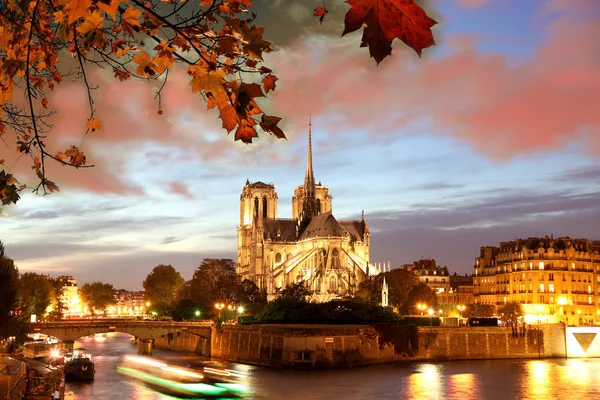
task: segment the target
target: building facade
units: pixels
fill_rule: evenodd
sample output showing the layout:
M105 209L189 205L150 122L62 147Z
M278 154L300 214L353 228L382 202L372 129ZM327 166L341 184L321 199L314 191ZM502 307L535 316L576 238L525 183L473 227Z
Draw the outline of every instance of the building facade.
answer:
M437 266L435 259L419 259L421 260L414 261L413 264L406 264L399 267L413 272L418 276L421 283L425 283L430 288L437 294L448 292L450 288L450 279L448 269L447 267L443 267Z
M540 322L576 324L594 323L600 320L600 241L593 241L563 237L556 239L547 236L543 238L531 238L499 243L500 247L481 247L480 256L475 259L473 282L475 302L485 304L493 304L500 307L508 302L515 302L522 304L526 322L531 323Z
M324 301L353 294L360 282L380 272L370 263L370 232L363 212L361 220L337 220L332 214L332 198L327 187L319 183L315 184L312 159L311 127L309 122L307 160L304 183L295 189L292 201L292 219L278 219L278 197L273 184L247 181L240 197L240 225L237 231L238 241L237 266L240 277L255 282L260 289L266 290L269 299L275 298L280 291L290 284L302 281L313 293L312 301Z

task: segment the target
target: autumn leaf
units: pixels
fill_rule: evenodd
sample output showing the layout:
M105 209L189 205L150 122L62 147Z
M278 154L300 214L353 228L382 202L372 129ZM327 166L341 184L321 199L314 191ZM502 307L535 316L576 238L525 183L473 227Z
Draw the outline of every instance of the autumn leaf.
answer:
M188 72L192 77L192 81L188 84L192 87L192 91L197 94L203 91L206 94L211 93L214 98L217 99L228 96L224 87L226 74L222 70L208 71L200 65L190 65L188 68Z
M78 148L75 146L71 146L71 148L66 151L65 151L64 155L69 158L69 162L75 166L77 167L80 166L85 165L86 161L86 158L83 152L80 152Z
M83 35L87 34L88 32L92 32L99 28L102 28L103 23L104 19L101 14L98 10L97 10L92 13L87 13L83 22L76 28L77 32L81 33Z
M57 185L53 182L47 179L43 179L45 180L42 180L42 185L49 191L47 192L53 193L54 191L59 192L61 192L60 191Z
M319 20L320 20L320 24L322 24L325 16L328 12L328 11L326 8L322 7L318 7L314 9L314 15L312 16L320 17Z
M99 1L96 3L99 8L107 14L114 20L112 21L116 21L116 13L118 9L120 3L125 3L128 1L124 0L109 0L111 4L106 4L101 1Z
M133 36L133 31L139 31L141 27L141 22L137 19L141 16L142 12L141 10L133 8L133 6L130 6L123 12L122 17L122 25L124 30L129 33L129 35Z
M268 116L263 114L261 118L260 127L266 132L274 134L277 138L281 139L285 139L286 137L284 133L277 125L281 118L273 116Z
M0 165L4 165L5 161L4 159L0 159Z
M147 52L142 49L139 53L132 57L132 61L140 65L136 69L136 75L144 77L148 76L150 77L155 76L157 71L156 72L157 67L155 63L152 62L152 60Z
M89 8L92 4L92 0L64 0L60 3L65 6L63 7L67 13L69 22L74 23L78 18L83 17L87 14Z
M352 7L345 16L345 28L342 36L358 29L364 27L361 43L361 47L369 47L369 52L378 64L387 56L391 54L391 43L396 38L400 39L407 45L412 48L421 56L421 50L435 44L431 28L437 22L426 15L425 11L412 0L346 0Z
M100 120L90 119L87 123L87 129L93 132L96 130L101 130L102 128L102 123Z
M269 73L263 78L262 83L262 84L266 94L267 93L272 90L275 90L276 86L276 82L278 79L277 77Z

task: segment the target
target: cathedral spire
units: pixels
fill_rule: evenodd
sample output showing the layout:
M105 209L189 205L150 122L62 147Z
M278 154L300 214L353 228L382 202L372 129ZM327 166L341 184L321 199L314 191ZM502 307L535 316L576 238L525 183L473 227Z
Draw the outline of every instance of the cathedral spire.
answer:
M307 154L307 160L305 177L304 186L305 192L305 196L311 193L314 197L314 189L315 183L313 170L312 157L312 128L311 115L309 115L308 145Z
M304 185L304 195L302 207L302 215L301 219L305 222L309 221L313 217L320 213L319 207L315 192L315 183L312 160L312 124L311 117L309 114L308 146L307 153L307 161Z

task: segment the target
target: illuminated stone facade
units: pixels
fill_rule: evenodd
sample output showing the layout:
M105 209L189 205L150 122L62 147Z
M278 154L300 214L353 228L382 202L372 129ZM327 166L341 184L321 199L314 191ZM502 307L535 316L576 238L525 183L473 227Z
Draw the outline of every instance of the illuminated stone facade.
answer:
M240 225L238 229L238 244L237 267L242 279L246 278L255 282L260 289L266 290L269 299L275 298L280 290L293 283L303 281L313 293L312 301L324 301L353 294L359 283L368 277L379 273L378 269L370 264L370 236L368 224L363 215L361 220L338 221L332 214L332 200L327 187L315 182L313 173L311 135L309 126L307 163L304 183L295 189L292 201L292 219L278 219L278 197L273 184L247 181L240 197Z
M500 306L510 301L522 304L525 314L525 319L527 323L546 322L565 322L569 324L585 324L600 321L600 241L593 241L563 237L556 239L547 236L543 238L533 238L500 243L500 247L481 247L480 257L475 258L474 275L474 294L476 303L491 304Z
M448 269L447 267L443 267L437 266L435 259L421 259L410 264L401 265L400 269L405 269L411 271L417 275L421 283L424 283L437 294L449 292L450 286L450 279Z

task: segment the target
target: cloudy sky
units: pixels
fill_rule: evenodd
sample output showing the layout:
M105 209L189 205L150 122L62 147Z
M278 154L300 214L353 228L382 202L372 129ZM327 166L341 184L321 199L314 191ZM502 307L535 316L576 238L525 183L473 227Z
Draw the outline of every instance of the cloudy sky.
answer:
M600 238L600 1L588 0L429 0L425 7L439 23L433 28L437 46L424 50L422 58L396 40L392 54L378 66L359 45L361 32L340 37L346 5L342 0L325 0L330 12L321 26L310 11L321 3L315 0L255 0L258 23L266 25L265 37L278 47L265 60L279 78L277 89L262 106L270 113L281 116L288 141L263 136L252 145L236 143L222 131L216 114L191 92L185 71L174 71L166 88L163 115L158 117L151 87L142 82L121 83L96 74L98 115L106 129L86 140L84 149L95 168L78 171L52 166L49 177L60 185L62 193L41 197L25 194L17 206L5 208L0 223L0 237L21 271L74 275L79 282L104 281L121 288L139 289L144 278L157 263L173 264L188 280L203 257L235 257L240 193L246 179L274 183L279 196L279 217L290 218L292 189L303 182L308 115L313 114L314 174L332 193L334 215L340 219L359 218L364 208L372 234L372 262L390 262L395 266L427 256L461 274L470 272L480 247L520 237L543 235ZM82 85L64 82L49 100L60 106L55 125L65 145L78 139L88 113ZM14 149L0 148L2 158Z

